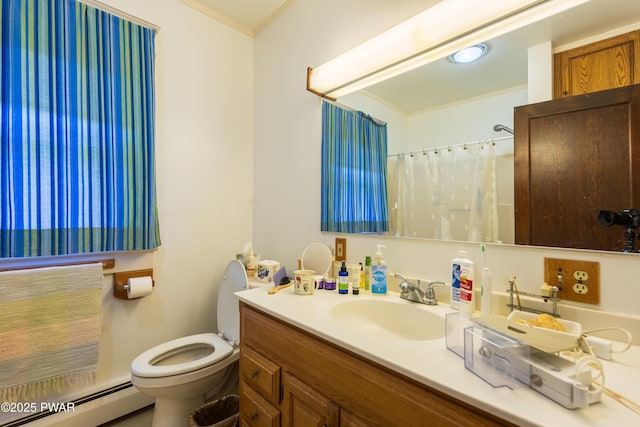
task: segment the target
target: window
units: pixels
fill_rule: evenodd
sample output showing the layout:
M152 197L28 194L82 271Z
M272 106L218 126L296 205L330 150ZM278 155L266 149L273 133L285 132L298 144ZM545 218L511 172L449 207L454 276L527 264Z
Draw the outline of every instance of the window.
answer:
M45 256L110 251L147 250L160 245L155 189L154 154L154 30L127 21L74 0L12 0L0 2L2 17L0 71L2 78L0 93L0 257Z
M388 231L387 180L387 126L362 112L346 110L323 100L322 119L322 172L321 231L359 233Z

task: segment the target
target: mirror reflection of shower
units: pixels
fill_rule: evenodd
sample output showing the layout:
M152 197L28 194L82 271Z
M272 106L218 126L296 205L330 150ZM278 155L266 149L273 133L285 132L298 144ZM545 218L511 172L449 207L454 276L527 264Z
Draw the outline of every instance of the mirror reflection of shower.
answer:
M504 125L500 124L496 124L493 128L493 130L497 132L504 131L505 131L513 135L514 133L514 131L510 128Z

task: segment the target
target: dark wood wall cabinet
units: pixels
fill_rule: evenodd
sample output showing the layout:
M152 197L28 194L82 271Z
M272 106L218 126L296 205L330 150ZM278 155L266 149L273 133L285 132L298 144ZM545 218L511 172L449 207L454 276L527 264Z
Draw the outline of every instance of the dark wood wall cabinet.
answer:
M321 426L329 427L400 426L482 426L513 425L481 410L423 385L268 315L241 302L240 411L240 426L294 427Z
M514 166L515 236L516 244L621 251L626 247L625 227L621 225L605 227L598 223L599 210L618 212L628 209L640 209L640 85L634 85L555 100L515 108L514 117Z

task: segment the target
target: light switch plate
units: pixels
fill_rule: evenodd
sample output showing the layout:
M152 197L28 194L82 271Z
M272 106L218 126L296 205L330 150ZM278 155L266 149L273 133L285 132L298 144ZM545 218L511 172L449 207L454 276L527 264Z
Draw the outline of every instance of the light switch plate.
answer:
M335 241L335 260L338 261L346 261L347 257L347 247L346 238L336 238Z

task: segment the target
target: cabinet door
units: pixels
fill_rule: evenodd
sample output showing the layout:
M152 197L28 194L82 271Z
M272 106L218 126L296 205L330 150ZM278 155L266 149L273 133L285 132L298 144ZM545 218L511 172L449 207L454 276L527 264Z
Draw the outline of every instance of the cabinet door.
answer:
M528 105L515 108L514 164L516 244L620 251L625 248L625 229L621 226L602 227L598 222L598 212L602 210L618 212L627 209L640 209L640 84L586 95Z
M640 83L640 31L635 31L604 40L582 46L554 55L554 98L561 98L631 85Z
M283 391L283 398L281 407L283 427L338 427L339 423L339 407L328 399L294 376L288 373L283 373L282 379Z

